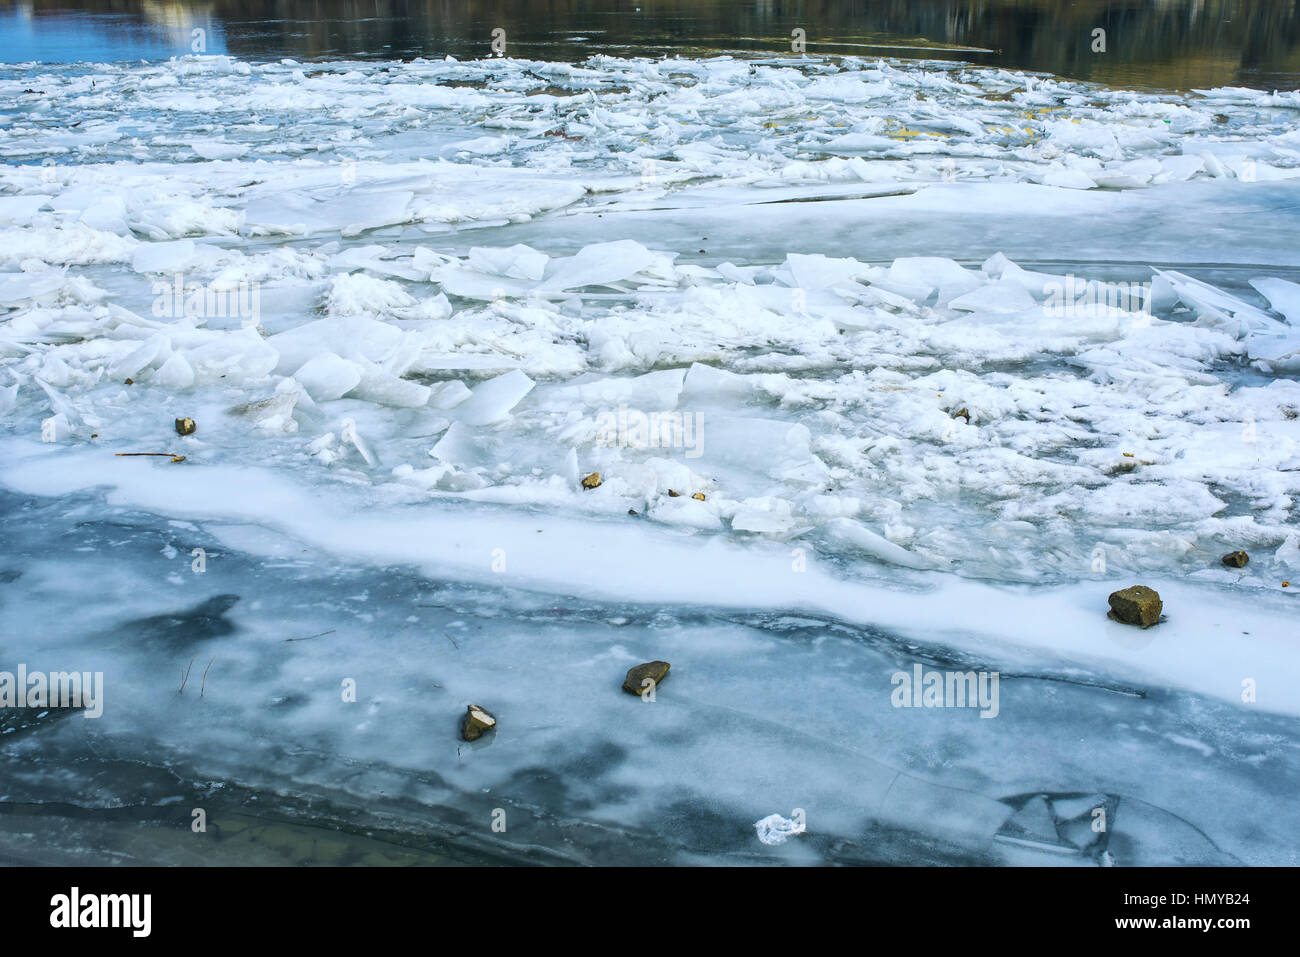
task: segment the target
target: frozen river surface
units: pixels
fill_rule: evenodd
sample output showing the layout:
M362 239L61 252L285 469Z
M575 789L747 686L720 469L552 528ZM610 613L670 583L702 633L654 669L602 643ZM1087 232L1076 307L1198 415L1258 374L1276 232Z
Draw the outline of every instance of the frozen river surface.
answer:
M0 860L146 863L1298 863L1300 670L1293 577L1300 577L1300 94L1231 89L1142 94L963 64L774 58L592 59L581 65L517 60L249 64L221 56L139 65L0 66L0 672L103 673L102 715L92 720L45 707L0 709ZM1147 631L1106 619L1108 594L1137 582L1159 589L1166 617ZM673 669L649 701L620 690L629 667L661 658ZM974 677L978 699L932 706L921 685ZM490 708L499 727L471 744L456 733L467 704Z

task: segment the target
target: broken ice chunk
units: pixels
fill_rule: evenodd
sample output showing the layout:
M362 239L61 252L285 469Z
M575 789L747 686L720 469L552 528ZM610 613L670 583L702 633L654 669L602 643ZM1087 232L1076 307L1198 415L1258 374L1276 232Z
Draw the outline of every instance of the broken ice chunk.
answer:
M191 149L201 158L207 160L227 160L239 158L249 152L250 146L246 144L232 143L216 139L191 139L189 144Z
M460 421L470 425L486 425L502 421L508 417L511 411L534 387L534 381L517 369L481 383L473 389L470 398L456 407L456 416Z
M831 288L849 283L866 274L867 267L854 259L843 259L831 258L820 254L810 255L787 253L786 264L794 279L796 287L808 290Z
M277 351L264 340L255 328L247 327L224 333L212 334L204 344L188 351L186 358L193 367L198 380L209 382L225 379L227 384L258 381L271 373L280 358Z
M693 363L686 374L681 395L740 396L747 395L753 392L755 379L701 363Z
M383 405L402 408L417 408L426 405L430 396L430 387L398 377L366 359L358 357L354 362L360 373L360 382L348 393L353 397Z
M1111 189L1134 189L1148 186L1154 177L1159 175L1163 170L1161 163L1154 158L1146 157L1140 159L1119 163L1108 164L1101 170L1094 171L1089 174L1096 185Z
M1081 170L1059 166L1055 166L1043 172L1037 172L1029 174L1030 179L1043 185L1062 188L1086 190L1095 188L1096 184L1092 178Z
M684 495L676 497L665 497L654 504L648 515L655 520L666 524L709 531L715 531L722 528L721 520L715 511L703 505L699 501Z
M609 284L632 276L667 259L663 254L653 252L634 240L620 240L586 246L572 257L553 261L550 275L537 288L542 291L556 291L577 289L585 286Z
M76 409L61 392L40 379L36 377L35 382L47 396L51 408L54 413L63 415L70 424L82 420Z
M550 257L523 244L517 244L508 248L486 247L474 247L469 250L468 262L471 268L483 273L516 279L537 281L541 280Z
M461 469L474 469L490 467L497 461L493 447L489 436L477 434L475 430L458 422L450 425L440 439L428 452L429 456L449 466L455 466Z
M445 291L461 298L483 301L491 301L509 297L519 298L529 293L532 287L527 281L492 275L486 275L464 269L455 264L439 267L433 271L432 278L440 283Z
M738 266L730 262L726 262L716 266L716 272L725 280L746 285L755 285L756 277L763 271L763 267L746 267Z
M1268 300L1272 309L1285 317L1286 321L1292 325L1300 327L1300 284L1277 278L1258 278L1250 280L1250 285Z
M150 338L109 367L108 378L112 381L118 381L139 376L140 372L152 364L162 355L170 355L170 345L167 336L158 335Z
M72 383L73 375L72 371L64 361L56 355L50 353L45 357L37 377L44 382L61 389L65 389Z
M1300 533L1290 533L1282 545L1274 553L1274 561L1286 568L1296 571L1300 571Z
M1162 176L1165 181L1174 182L1183 182L1190 179L1204 168L1204 162L1200 157L1183 154L1161 158Z
M21 224L27 224L41 208L50 202L51 197L44 195L34 196L10 196L0 197L0 225Z
M1287 331L1286 327L1269 316L1265 312L1214 286L1174 270L1161 270L1153 268L1154 273L1170 283L1178 296L1184 303L1215 319L1239 338L1246 333L1278 333Z
M870 153L884 153L898 148L899 142L889 137L851 132L834 137L818 147L821 152L839 154Z
M118 196L107 196L85 209L80 216L80 221L92 229L127 235L130 229L128 221L128 210L125 200Z
M1037 307L1037 302L1021 284L1008 279L995 281L952 299L948 304L949 308L958 310L1007 314L1022 312Z
M326 230L339 230L343 236L355 235L364 230L408 221L412 217L409 208L414 192L380 186L368 187L357 186L352 188L322 189L311 191L270 191L250 199L245 209L245 220L250 234L287 233L310 234Z
M469 388L460 380L450 380L430 387L431 391L429 403L432 407L445 410L453 408L468 400L473 394Z
M580 382L557 389L550 395L553 401L566 404L576 398L587 406L613 409L621 405L657 410L668 410L676 407L683 385L685 372L680 369L668 369L650 372L632 378L612 377Z
M25 272L0 276L0 305L15 304L37 298L51 292L59 290L63 284L65 277L64 271L59 269L48 269L35 272Z
M388 312L409 308L415 305L415 299L395 281L381 279L361 273L349 273L333 276L325 301L326 311L332 316L381 316Z
M1292 333L1288 335L1274 336L1253 336L1248 340L1247 352L1249 359L1262 361L1274 372L1289 373L1300 372L1300 333Z
M511 145L511 137L503 136L485 136L459 142L449 148L454 152L465 152L484 156L498 154L506 151Z
M765 497L745 499L731 520L732 530L772 534L782 534L791 530L794 525L790 502L781 498L769 496Z
M154 383L165 388L176 390L186 389L193 385L195 380L195 372L190 364L181 353L175 351L157 371L153 378Z
M143 243L138 246L132 256L131 264L134 271L142 273L177 273L182 272L192 266L195 260L196 246L194 241L189 239L174 240L176 241Z
M362 374L356 364L327 351L307 361L292 375L299 382L314 401L326 401L339 398L351 391L361 382Z
M1097 829L1092 818L1081 818L1076 820L1059 823L1058 832L1063 839L1082 851L1087 851L1104 840L1105 832Z
M698 423L693 442L696 455L716 478L744 480L744 474L764 476L801 485L822 485L826 480L826 465L810 450L811 432L806 425L773 419L726 416L712 416Z
M894 260L888 270L888 279L890 283L905 287L924 288L939 288L941 292L940 299L944 300L972 291L981 284L981 278L970 272L953 260L941 257L905 257Z
M889 541L883 537L871 531L857 521L847 518L836 518L826 524L827 531L840 540L855 546L867 554L881 561L915 569L926 569L934 567L932 562Z
M373 467L378 464L378 459L357 431L354 421L350 420L345 420L342 436L344 442L352 445L361 456L368 466Z
M783 843L791 837L805 832L806 826L802 819L788 819L778 814L772 814L754 823L758 838L764 845L778 845Z
M1086 815L1090 817L1095 809L1106 807L1112 800L1105 795L1096 792L1096 794L1075 796L1067 795L1060 795L1053 797L1051 801L1052 809L1056 817L1061 820L1072 820Z
M64 412L59 412L54 415L42 420L42 437L44 441L61 442L66 441L71 437L72 431L68 416Z
M254 427L267 431L295 432L299 426L292 416L299 395L296 391L276 395L268 399L239 405L229 409L230 414L247 419Z
M1065 280L1064 276L1027 270L1023 269L1000 252L995 254L982 264L982 271L990 277L1018 285L1037 301L1047 298L1048 289L1060 284Z
M265 341L278 352L278 364L274 367L277 373L288 375L322 351L329 351L349 360L361 357L380 362L403 342L402 330L380 320L358 315L344 317L331 317L310 322L277 334Z
M1052 845L1060 843L1054 818L1045 795L1034 795L1017 812L1008 819L999 833L1004 836L1009 836Z

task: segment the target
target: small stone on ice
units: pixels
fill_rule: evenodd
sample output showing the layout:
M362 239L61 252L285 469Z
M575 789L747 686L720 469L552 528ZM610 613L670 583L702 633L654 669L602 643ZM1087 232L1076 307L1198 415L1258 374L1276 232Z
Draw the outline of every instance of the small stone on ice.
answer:
M1226 566L1238 568L1244 567L1249 561L1248 554L1244 551L1238 550L1227 554L1222 557L1222 563Z
M602 478L600 472L593 472L581 480L582 489L589 490L599 487L602 483Z
M702 492L697 492L692 495L693 499L701 501L705 501L707 496Z
M628 670L622 688L630 694L640 695L648 689L656 687L666 676L671 666L667 661L656 660L635 666Z
M461 729L461 736L466 741L475 741L485 732L494 728L496 724L496 718L489 712L478 705L470 705L462 720Z
M1136 585L1110 594L1108 599L1111 609L1108 615L1111 619L1122 623L1138 625L1146 629L1159 621L1163 606L1158 593L1147 586Z
M192 434L196 431L196 422L191 418L186 417L175 419L175 429L178 434L184 436Z

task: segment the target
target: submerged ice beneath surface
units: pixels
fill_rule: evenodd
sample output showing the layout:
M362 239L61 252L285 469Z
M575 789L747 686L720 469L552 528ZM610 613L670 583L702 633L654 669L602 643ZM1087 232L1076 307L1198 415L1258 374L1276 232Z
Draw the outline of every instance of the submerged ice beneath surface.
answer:
M236 811L292 818L295 806L365 809L365 827L401 831L411 843L441 842L583 863L787 862L1084 863L1295 863L1295 717L1269 713L1297 677L1283 672L1261 679L1258 709L1168 686L1175 673L1138 677L1145 656L1151 667L1226 640L1234 655L1251 652L1220 625L1233 623L1265 637L1270 616L1226 595L1199 604L1193 588L1169 592L1186 611L1167 633L1143 633L1151 654L1144 656L1118 624L1061 625L1114 654L1112 663L1069 650L1020 649L968 634L964 650L928 640L933 629L866 625L810 607L782 610L751 591L708 600L661 600L682 584L649 581L645 594L608 600L421 575L401 566L357 564L253 522L168 519L78 493L52 500L4 495L3 593L7 619L16 626L2 654L51 670L70 661L105 674L105 716L24 729L2 738L7 770L3 799L16 802L73 797L90 822L131 809L142 821L167 822L172 804L207 807L213 833ZM973 708L897 708L892 701L896 675L915 669L978 668L1002 668L995 721ZM807 593L841 594L864 607L914 607L920 595L840 585L816 575ZM619 688L628 666L661 655L674 665L650 702ZM500 727L472 745L459 741L455 725L469 700L490 708ZM706 578L708 563L664 534L647 543L658 559L671 553ZM984 590L984 600L1023 618L1024 600ZM223 782L261 795L256 805L226 802ZM40 623L76 605L75 625L50 633ZM1105 834L1075 826L1098 807L1108 815ZM186 562L196 546L207 552L207 571L196 576ZM195 673L181 694L176 673L193 659ZM544 538L574 533L539 517ZM464 519L489 528L493 516L474 508ZM186 818L176 854L193 854ZM131 863L139 845L104 848ZM343 682L355 682L355 703L340 694ZM490 825L504 811L505 833ZM52 808L38 826L60 819Z
M73 607L69 581L109 576L52 637L26 597L5 610L34 629L4 650L35 659L54 649L103 661L124 700L148 701L178 665L165 620L204 621L204 641L243 674L248 696L222 702L221 720L164 728L131 710L104 725L106 737L162 749L191 772L310 796L337 785L338 760L366 771L340 790L369 801L390 778L418 803L459 807L484 788L569 820L670 835L665 856L756 851L755 823L809 810L809 831L779 843L792 859L924 859L924 838L966 848L1073 848L1080 800L1150 824L1126 862L1236 859L1294 864L1293 820L1283 813L1254 833L1242 822L1293 779L1297 673L1289 580L1300 574L1300 283L1297 94L1139 94L962 65L783 59L528 61L258 64L202 56L153 65L0 68L0 156L0 486L36 499L47 522L131 512L132 529L58 561L10 545L21 588ZM921 658L1004 671L1003 718L891 708L889 674ZM166 575L140 557L119 570L110 556L172 522L232 558L224 592L191 575L182 541ZM432 727L473 699L503 718L499 741L435 787L417 775L451 761ZM1164 595L1168 622L1141 634L1104 619L1106 593L1140 576ZM657 707L629 726L613 674L652 657L675 662ZM435 706L386 681L425 673L431 644L454 652ZM317 683L337 673L390 688L341 713ZM412 605L430 587L469 618L438 618L441 641ZM334 628L334 615L354 618L352 631L300 644L291 676L269 649ZM283 733L310 751L298 769L262 776ZM302 599L252 592L278 568L307 582ZM851 851L874 820L907 844ZM202 725L205 756L237 741L223 770L180 743ZM363 601L393 565L415 590ZM581 626L546 628L530 602L581 616ZM481 588L516 588L492 614L472 596ZM568 708L581 705L602 732L585 740ZM1020 749L1032 714L1059 717ZM556 699L524 702L540 671ZM862 778L852 785L831 769L851 755ZM1218 556L1243 547L1247 567L1224 569ZM568 794L595 768L601 793ZM1264 679L1257 704L1242 702L1242 682ZM1059 746L1085 723L1086 754ZM1208 784L1215 774L1250 778L1238 788ZM49 729L75 749L77 723ZM1205 780L1190 798L1171 783Z

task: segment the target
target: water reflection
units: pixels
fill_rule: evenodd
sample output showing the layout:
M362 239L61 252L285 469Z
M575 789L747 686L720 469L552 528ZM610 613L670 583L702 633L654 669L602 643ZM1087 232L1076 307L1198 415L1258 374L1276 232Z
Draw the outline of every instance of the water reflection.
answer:
M490 56L493 29L504 29L508 55L576 61L598 52L626 55L692 54L722 50L790 51L792 30L805 30L810 53L956 58L1127 86L1177 88L1242 85L1271 89L1300 89L1300 3L1293 0L740 0L305 0L31 0L0 0L0 58L10 62L159 58L191 52L229 53L248 59L351 57ZM1105 29L1106 52L1093 52L1093 30Z

